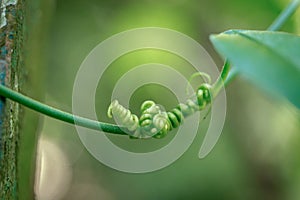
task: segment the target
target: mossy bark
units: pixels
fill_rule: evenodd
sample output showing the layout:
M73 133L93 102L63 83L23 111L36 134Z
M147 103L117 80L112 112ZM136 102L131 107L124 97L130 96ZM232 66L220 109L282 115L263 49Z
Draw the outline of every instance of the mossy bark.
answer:
M19 129L20 109L18 104L2 98L4 105L2 116L1 138L0 149L1 154L0 165L0 195L1 199L17 199L17 189L18 185L17 176L17 162L18 146L20 134ZM24 34L23 32L24 6L24 1L20 0L16 5L10 5L6 7L5 15L7 23L4 27L1 28L1 59L4 66L3 71L5 80L4 84L9 87L19 92L20 67L23 61L22 54L22 50Z
M2 27L0 34L1 55L0 59L5 63L5 85L15 90L26 94L40 100L42 96L43 83L42 79L44 60L44 55L43 51L47 33L48 21L51 11L53 1L47 0L18 0L17 5L10 5L6 7L6 16L7 22L6 26ZM1 99L4 104L4 108L2 111L2 123L0 139L0 199L10 200L11 199L34 199L34 184L35 162L38 133L37 129L38 125L39 115L22 107L18 104L7 99Z

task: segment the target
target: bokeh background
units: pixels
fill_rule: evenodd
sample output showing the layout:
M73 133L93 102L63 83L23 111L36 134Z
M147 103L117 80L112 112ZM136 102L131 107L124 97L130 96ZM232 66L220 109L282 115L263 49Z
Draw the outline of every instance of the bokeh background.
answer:
M42 119L39 151L39 163L36 187L38 199L91 200L141 199L145 200L162 199L166 200L197 199L217 200L252 199L300 199L300 159L299 155L300 143L300 112L283 100L274 98L267 93L256 88L242 79L236 79L227 89L227 115L223 133L213 151L204 159L200 160L197 155L209 120L201 121L198 136L186 153L171 165L161 170L145 174L129 174L116 171L102 164L91 156L81 143L74 126L46 117ZM184 33L200 43L210 54L221 70L223 62L214 50L208 38L210 34L217 33L230 29L266 29L289 1L269 0L213 0L167 0L163 1L151 0L88 0L84 1L64 0L56 0L48 34L44 66L45 76L45 103L67 111L72 111L72 90L76 73L84 59L95 46L112 35L129 29L152 26L168 28ZM115 82L128 70L140 64L152 62L166 64L175 68L188 78L193 72L185 61L169 53L152 50L144 50L131 53L116 60L106 72L99 84L96 99L101 99L101 104L96 105L98 117L101 121L114 122L105 116ZM156 85L148 85L137 89L130 101L130 108L138 113L139 104L150 97L167 108L173 108L177 103L174 95L166 88ZM150 141L131 140L126 137L112 137L113 141L126 149L141 151L158 148L172 138L172 134L165 139ZM283 30L295 33L298 28L294 18L284 25Z

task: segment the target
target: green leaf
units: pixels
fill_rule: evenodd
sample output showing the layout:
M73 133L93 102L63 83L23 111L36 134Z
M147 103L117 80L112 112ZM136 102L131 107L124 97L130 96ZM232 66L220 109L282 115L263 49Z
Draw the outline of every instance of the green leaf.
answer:
M232 63L232 67L240 74L250 80L258 86L274 94L280 95L285 97L298 108L300 108L300 37L296 35L281 32L261 31L232 30L216 35L211 35L210 39L218 52Z

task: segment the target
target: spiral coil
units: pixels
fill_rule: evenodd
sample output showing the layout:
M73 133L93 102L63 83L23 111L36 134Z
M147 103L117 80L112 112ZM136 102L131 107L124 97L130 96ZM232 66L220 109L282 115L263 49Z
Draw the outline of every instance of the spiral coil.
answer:
M115 119L117 122L117 123L126 128L131 132L129 133L136 131L139 125L139 120L137 116L131 113L132 112L121 105L119 103L117 100L114 100L109 106L107 114L109 118L115 117Z
M113 115L119 123L130 131L129 135L133 138L147 138L151 137L158 138L162 138L166 136L169 131L176 128L182 124L184 120L184 118L189 116L200 110L202 110L210 103L212 98L211 93L211 85L204 83L198 89L196 93L196 100L189 99L184 103L178 104L175 108L170 111L164 111L153 101L148 100L144 102L141 106L141 115L139 119L136 115L132 114L129 110L120 105L117 100L114 100L109 107L108 111L108 115L111 119Z

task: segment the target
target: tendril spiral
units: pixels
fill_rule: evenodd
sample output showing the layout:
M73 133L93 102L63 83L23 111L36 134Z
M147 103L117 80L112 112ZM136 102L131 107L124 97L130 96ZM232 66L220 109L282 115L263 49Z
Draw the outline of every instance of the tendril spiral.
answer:
M139 120L137 116L131 113L132 112L121 105L119 103L117 100L114 100L109 106L107 114L109 118L112 118L114 116L116 121L121 125L128 129L131 132L135 132L137 129L139 125Z
M212 99L211 90L211 85L204 83L198 89L196 93L195 99L189 99L184 103L180 103L174 108L170 111L163 111L154 101L148 100L143 103L140 108L141 112L140 118L133 114L127 109L120 105L117 100L114 100L109 107L108 111L108 115L111 119L114 116L117 121L123 126L127 128L130 132L131 138L148 138L152 137L157 138L162 138L166 136L168 132L180 126L184 122L184 118L189 116L193 114L198 111L203 110L207 105L211 103Z

